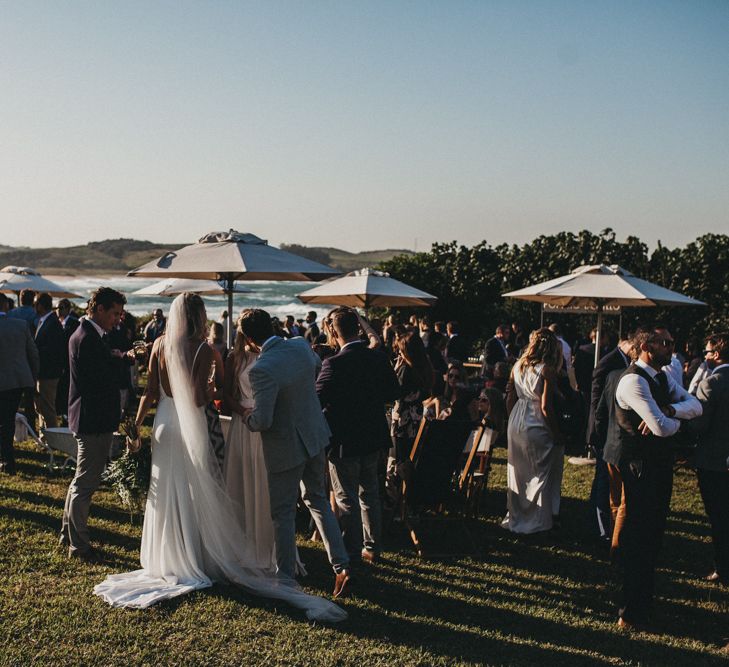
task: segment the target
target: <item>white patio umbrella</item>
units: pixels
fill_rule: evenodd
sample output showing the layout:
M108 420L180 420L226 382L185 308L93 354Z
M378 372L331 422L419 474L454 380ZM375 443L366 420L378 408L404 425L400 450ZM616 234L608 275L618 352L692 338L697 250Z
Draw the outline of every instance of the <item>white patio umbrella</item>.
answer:
M303 303L331 304L362 308L400 306L431 306L437 301L436 297L392 278L388 274L369 268L364 268L326 282L297 296Z
M223 281L228 297L228 310L232 317L233 284L237 280L259 280L316 281L337 275L338 271L330 267L268 245L268 242L254 235L231 230L227 232L215 232L207 234L196 243L168 253L157 259L129 272L128 276L149 277L190 278ZM228 330L228 344L232 345L232 329Z
M595 308L597 315L597 336L595 344L595 366L599 360L600 340L604 307L699 306L705 306L705 303L639 278L619 266L594 265L577 267L568 275L501 295L506 297L561 306Z
M66 289L61 285L44 277L32 268L26 267L19 267L10 265L0 269L0 292L4 292L8 293L19 292L25 289L30 289L38 293L45 292L55 297L80 298L80 295L74 293Z
M140 296L167 296L172 297L185 292L190 292L202 295L223 295L227 294L227 290L224 284L218 281L175 278L169 278L155 283L149 286L136 290L132 294ZM251 290L246 289L234 284L232 292L237 294L246 293L251 293Z

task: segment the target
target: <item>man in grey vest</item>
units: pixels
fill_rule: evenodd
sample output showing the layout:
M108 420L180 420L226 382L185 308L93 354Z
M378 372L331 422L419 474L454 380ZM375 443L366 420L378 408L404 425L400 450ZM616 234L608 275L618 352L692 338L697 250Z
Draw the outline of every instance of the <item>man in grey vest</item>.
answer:
M623 373L617 385L615 415L620 429L618 450L615 455L623 486L625 501L625 514L620 546L624 575L618 625L626 630L647 624L653 598L655 566L663 535L672 492L674 453L671 438L678 432L682 419L691 419L702 414L701 404L663 371L662 367L670 362L674 341L669 331L662 327L638 333L632 342L638 358Z
M249 346L260 354L250 373L250 377L255 407L247 412L245 421L251 431L261 432L268 479L270 503L274 530L277 567L285 575L294 578L296 561L295 516L299 487L322 538L335 574L334 598L339 597L347 591L349 582L349 559L338 524L327 498L325 450L329 443L330 431L321 409L315 386L316 377L321 367L321 361L304 338L298 337L285 340L275 335L269 313L259 309L249 309L241 315L240 326Z

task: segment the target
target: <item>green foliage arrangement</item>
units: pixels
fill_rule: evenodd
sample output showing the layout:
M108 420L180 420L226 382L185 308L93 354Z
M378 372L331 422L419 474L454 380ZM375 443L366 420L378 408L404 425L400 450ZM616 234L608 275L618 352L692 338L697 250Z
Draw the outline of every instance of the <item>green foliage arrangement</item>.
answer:
M133 522L135 516L143 513L150 481L151 465L151 445L146 441L137 452L133 452L127 447L122 455L111 463L105 474L105 479L112 487L119 497L123 505L130 513L130 517Z

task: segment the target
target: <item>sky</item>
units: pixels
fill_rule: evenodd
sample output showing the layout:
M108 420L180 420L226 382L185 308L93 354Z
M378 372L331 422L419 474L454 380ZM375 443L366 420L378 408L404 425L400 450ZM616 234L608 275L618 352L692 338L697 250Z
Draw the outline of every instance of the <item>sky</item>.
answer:
M620 239L632 234L651 244L682 245L707 232L729 232L729 1L586 2L534 1L275 1L54 1L16 0L0 4L0 245L63 246L121 237L185 244L208 232L236 228L279 243L337 247L352 251L385 248L427 249L436 241L525 243L542 234L612 227Z

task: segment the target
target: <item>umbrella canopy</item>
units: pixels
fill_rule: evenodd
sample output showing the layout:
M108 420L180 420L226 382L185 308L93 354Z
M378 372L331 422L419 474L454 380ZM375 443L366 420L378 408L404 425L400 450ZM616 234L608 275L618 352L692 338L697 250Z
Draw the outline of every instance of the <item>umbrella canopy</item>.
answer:
M66 289L61 285L43 277L36 271L28 267L6 266L0 270L0 292L19 292L25 289L30 289L38 293L45 292L55 297L80 298L80 295L74 293Z
M579 267L567 275L532 286L504 294L501 296L556 305L576 307L621 306L674 306L707 305L702 302L636 277L630 272L618 266L595 265Z
M196 243L168 253L157 259L129 272L128 276L182 278L224 281L228 302L228 310L232 315L233 287L235 280L265 280L318 281L337 275L338 271L330 267L268 245L267 241L254 235L231 230L227 232L214 232L205 235ZM232 345L232 329L228 327L227 337L228 345Z
M339 305L354 307L427 306L431 306L437 301L436 297L392 278L386 273L366 268L326 282L297 296L303 303L313 303Z
M168 296L172 297L185 292L190 292L202 295L223 295L227 294L227 289L225 285L217 281L209 280L183 279L169 278L158 282L146 287L133 292L134 295L145 296ZM251 291L235 285L233 287L233 293L250 293Z
M238 280L271 280L316 281L338 275L338 271L330 267L268 245L267 241L253 235L230 230L229 232L216 232L205 235L196 243L168 253L157 259L129 272L128 276L147 277L170 277L233 281Z
M705 303L641 279L619 266L594 265L579 267L567 275L522 289L503 294L501 296L556 305L578 307L596 307L597 317L597 336L595 344L595 366L599 360L600 341L603 311L606 306L617 307L672 306L705 306Z

